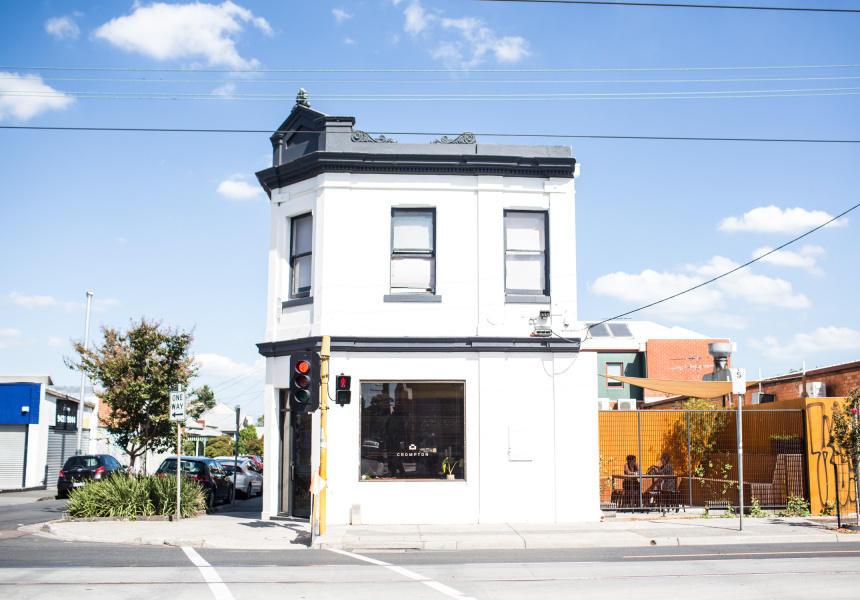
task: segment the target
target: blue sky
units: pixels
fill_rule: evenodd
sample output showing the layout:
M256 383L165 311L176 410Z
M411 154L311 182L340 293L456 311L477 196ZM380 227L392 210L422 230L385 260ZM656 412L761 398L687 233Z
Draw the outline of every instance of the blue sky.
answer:
M0 31L0 126L274 130L289 113L299 87L307 89L314 109L357 117L356 128L412 142L473 130L481 142L570 144L582 167L576 187L580 319L602 320L690 287L790 240L857 204L859 144L718 142L548 138L541 135L860 139L860 14L413 0L239 2L4 2ZM121 328L143 315L195 332L194 351L203 366L197 384L210 383L222 401L243 404L250 414L262 413L262 361L255 349L265 329L268 205L252 174L270 164L269 135L1 129L0 140L0 373L49 373L59 385L78 385L80 376L63 365L71 340L83 338L86 290L95 292L90 339L97 338L99 324ZM736 365L767 376L860 358L860 319L856 314L859 211L718 283L633 316L737 341ZM858 9L857 1L757 0L756 5Z

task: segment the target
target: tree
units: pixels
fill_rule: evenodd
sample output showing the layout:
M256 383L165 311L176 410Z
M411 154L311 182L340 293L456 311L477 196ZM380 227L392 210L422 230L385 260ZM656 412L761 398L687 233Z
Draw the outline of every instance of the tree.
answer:
M264 427L264 423L265 421L264 416L259 416L256 423L256 427Z
M208 410L214 407L216 403L214 392L207 383L203 387L198 389L193 392L194 399L188 405L187 412L191 417L196 419Z
M193 333L164 327L157 321L148 321L144 316L138 324L132 321L128 330L123 332L102 325L103 343L86 349L80 342L73 345L81 362L75 364L69 356L63 360L71 368L83 370L92 380L97 381L103 390L96 395L109 408L106 422L108 432L129 457L131 466L149 448L158 451L168 450L175 441L175 425L169 421L169 390L179 385L186 386L197 370L190 352Z
M830 437L830 445L836 444L834 450L842 459L848 463L853 474L855 489L855 508L859 525L860 523L860 388L855 388L850 391L845 403L841 406L835 401L832 412L833 422Z
M214 438L207 443L205 453L206 457L213 458L220 456L234 456L233 437L224 435Z
M259 438L251 441L247 443L245 453L250 454L261 457L265 456L264 455L264 436Z
M241 454L249 453L247 449L249 443L257 440L257 433L256 428L252 424L239 431L239 449Z

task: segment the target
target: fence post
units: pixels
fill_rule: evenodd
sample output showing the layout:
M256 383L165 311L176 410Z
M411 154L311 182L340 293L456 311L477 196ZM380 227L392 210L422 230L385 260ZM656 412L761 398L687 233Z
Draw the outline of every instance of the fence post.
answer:
M838 466L834 460L833 465L834 465L835 481L835 495L836 503L837 519L837 523L838 529L842 529L841 522L841 514L839 494L839 485L838 470Z
M642 486L642 467L643 463L641 438L641 412L637 410L638 445L639 469L639 507L644 509Z
M689 506L692 507L692 490L693 482L692 475L691 452L690 448L691 444L690 417L690 410L686 411L687 433L687 455L688 462L687 466L689 502Z

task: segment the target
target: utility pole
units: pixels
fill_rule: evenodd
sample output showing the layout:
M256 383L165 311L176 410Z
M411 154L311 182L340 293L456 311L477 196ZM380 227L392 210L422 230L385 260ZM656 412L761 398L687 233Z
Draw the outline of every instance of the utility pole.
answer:
M321 419L320 442L320 476L323 481L327 481L327 424L328 398L328 381L330 350L330 336L323 336L320 355L321 361L321 388L320 399ZM326 499L327 491L324 487L320 492L320 520L319 529L320 535L326 534Z
M231 501L231 507L233 507L235 503L236 490L237 472L239 467L238 463L239 447L238 449L239 441L240 417L241 405L235 405L236 417L236 426L235 445L233 479L233 491Z
M82 426L84 407L84 397L86 373L82 367L80 394L78 407L77 426L76 455L82 455ZM83 348L85 352L88 345L88 334L90 315L91 300L93 293L87 291L87 305L86 314L85 335ZM95 418L99 418L96 412Z

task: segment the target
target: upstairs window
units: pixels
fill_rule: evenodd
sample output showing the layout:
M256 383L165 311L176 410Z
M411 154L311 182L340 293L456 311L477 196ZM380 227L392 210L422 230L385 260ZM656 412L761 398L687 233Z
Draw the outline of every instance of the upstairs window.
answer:
M435 209L392 209L392 241L390 281L391 294L435 294Z
M606 375L615 376L623 376L623 363L606 363ZM624 388L624 382L606 378L606 388Z
M290 298L301 298L310 296L312 273L313 220L311 214L291 218L290 267L291 274L290 291Z
M548 281L547 232L547 212L509 210L504 212L505 242L505 294L512 295L546 296L549 294Z

